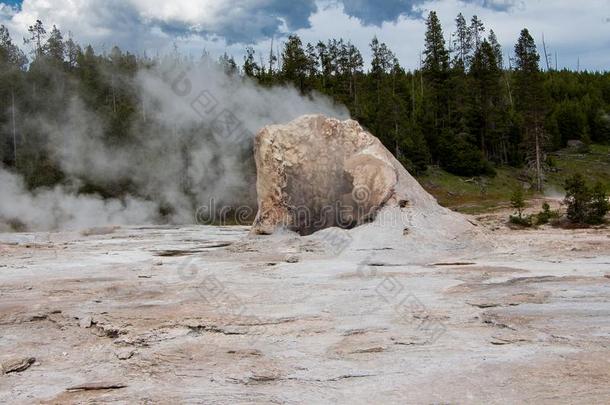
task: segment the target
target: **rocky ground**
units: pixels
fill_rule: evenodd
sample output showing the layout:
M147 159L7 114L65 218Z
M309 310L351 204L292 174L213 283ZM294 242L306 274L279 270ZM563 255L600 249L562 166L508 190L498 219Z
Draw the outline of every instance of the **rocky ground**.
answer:
M486 242L453 252L440 249L418 258L395 254L392 246L359 247L357 252L328 249L321 238L288 235L248 237L248 227L191 227L105 228L81 233L0 234L0 361L5 374L0 376L0 403L9 403L369 403L431 404L448 403L608 403L610 399L610 235L609 229L564 230L547 227L536 230L510 230L504 225L505 213L468 218L484 230Z

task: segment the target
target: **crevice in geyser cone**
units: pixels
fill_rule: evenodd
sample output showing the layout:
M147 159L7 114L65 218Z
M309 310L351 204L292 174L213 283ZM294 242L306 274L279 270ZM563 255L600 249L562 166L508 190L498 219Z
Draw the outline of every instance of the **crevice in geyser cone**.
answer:
M311 174L318 178L312 178L305 173L287 168L286 173L286 185L287 207L290 218L287 229L298 233L302 236L307 236L325 228L334 227L345 229L351 229L362 223L370 221L374 219L376 211L357 199L358 188L354 186L354 178L350 173L345 171L341 166L336 169L328 171L318 170Z

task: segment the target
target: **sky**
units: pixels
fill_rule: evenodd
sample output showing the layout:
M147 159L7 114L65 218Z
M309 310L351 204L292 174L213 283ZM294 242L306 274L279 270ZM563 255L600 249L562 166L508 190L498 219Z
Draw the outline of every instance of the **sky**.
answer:
M542 52L543 35L554 66L556 54L559 68L610 71L610 0L309 0L21 0L0 0L0 24L7 26L19 45L27 34L27 27L40 18L48 29L54 24L65 34L72 35L79 44L90 44L99 52L108 51L115 45L135 53L152 55L168 53L175 45L185 53L197 56L205 50L213 55L232 54L241 63L246 45L252 46L259 54L268 55L272 38L277 47L289 33L297 33L305 43L342 37L358 46L368 63L370 56L368 45L374 35L386 43L398 57L402 65L409 69L418 67L425 34L425 17L430 10L436 10L443 25L445 37L449 40L455 27L454 19L460 11L468 19L475 15L482 19L488 29L493 29L504 49L506 56L510 56L521 29L528 27Z

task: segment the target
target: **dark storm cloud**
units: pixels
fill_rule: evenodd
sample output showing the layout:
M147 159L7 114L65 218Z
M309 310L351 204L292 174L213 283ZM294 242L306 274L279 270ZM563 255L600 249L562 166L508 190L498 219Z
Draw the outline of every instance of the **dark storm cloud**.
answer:
M382 23L395 21L401 16L407 16L417 18L422 18L422 13L419 7L426 2L423 0L336 0L340 3L343 3L346 14L358 19L365 25L372 25L381 26ZM517 0L462 0L463 3L473 3L498 11L505 11L514 6Z
M506 11L517 5L517 4L522 2L518 0L471 0L466 2L478 4L484 7L489 8L493 10L500 11Z
M218 22L212 27L204 26L189 30L207 36L212 35L225 38L229 44L234 43L251 43L278 34L285 23L287 30L292 31L310 27L309 17L316 12L317 8L315 0L303 0L291 1L281 0L249 1L237 0L234 8L229 5L225 14L217 16ZM176 21L173 25L173 32L180 31L180 22ZM166 26L168 22L163 22L162 27ZM183 26L183 32L187 28Z
M405 15L416 17L420 17L420 13L415 7L420 5L425 1L419 0L379 0L375 1L367 0L342 0L345 13L360 20L364 25L376 25L380 26L383 22L390 21L396 21L400 16Z

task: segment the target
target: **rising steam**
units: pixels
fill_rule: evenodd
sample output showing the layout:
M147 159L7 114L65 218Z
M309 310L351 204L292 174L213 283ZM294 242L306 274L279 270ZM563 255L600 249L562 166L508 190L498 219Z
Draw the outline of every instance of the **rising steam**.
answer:
M218 206L226 205L255 204L255 176L251 151L253 135L264 125L288 121L306 113L320 113L346 119L349 112L321 95L303 97L292 87L263 88L250 80L226 73L219 65L206 58L197 64L167 60L150 69L141 69L133 79L122 81L139 96L141 119L130 128L130 142L110 145L105 138L101 119L76 96L68 105L61 123L41 117L27 117L45 136L47 149L67 177L61 184L51 189L28 190L20 176L0 166L0 230L15 229L15 225L30 230L79 229L92 226L137 224L165 222L180 224L194 222L194 214L198 207L213 202ZM105 199L98 195L78 193L83 183L92 184L128 184L128 192L122 198Z

